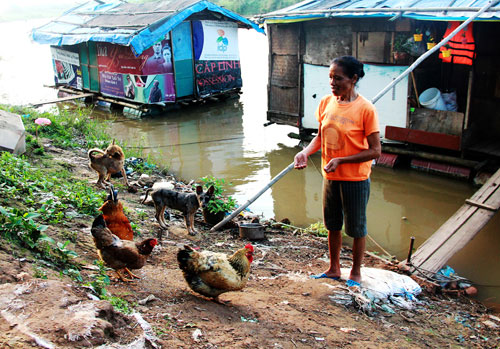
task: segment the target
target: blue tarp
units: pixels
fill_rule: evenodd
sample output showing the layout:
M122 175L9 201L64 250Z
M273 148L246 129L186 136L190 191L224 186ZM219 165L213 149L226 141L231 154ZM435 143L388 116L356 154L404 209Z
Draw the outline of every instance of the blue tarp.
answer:
M84 25L87 23L101 13L118 13L115 8L124 4L121 0L111 0L104 3L94 0L71 9L57 19L43 26L33 29L31 36L34 41L43 44L48 44L57 46L70 45L91 41L100 42L109 42L131 47L136 55L139 55L151 46L188 17L196 13L206 10L219 13L226 17L241 23L262 33L265 31L255 23L239 15L207 1L199 1L173 14L164 16L164 23L146 26L140 29L128 29L120 26L114 27L91 27Z

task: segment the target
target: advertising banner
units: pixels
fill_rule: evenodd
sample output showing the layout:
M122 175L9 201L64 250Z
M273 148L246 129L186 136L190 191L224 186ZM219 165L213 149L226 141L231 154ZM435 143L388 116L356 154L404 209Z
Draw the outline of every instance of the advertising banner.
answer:
M135 56L130 47L122 46L109 43L97 43L97 50L98 54L97 59L99 68L101 88L101 92L107 95L124 98L143 103L172 102L175 101L175 92L171 47L168 38L158 42L139 56Z
M205 96L235 88L242 88L241 74L238 43L238 31L237 24L232 22L210 21L193 21L193 36L195 56L195 68L196 80L199 96Z
M78 53L65 50L61 49L62 48L51 47L51 51L52 55L54 72L55 74L54 79L56 85L65 85L73 87L77 89L82 89L82 77L80 68L79 55Z

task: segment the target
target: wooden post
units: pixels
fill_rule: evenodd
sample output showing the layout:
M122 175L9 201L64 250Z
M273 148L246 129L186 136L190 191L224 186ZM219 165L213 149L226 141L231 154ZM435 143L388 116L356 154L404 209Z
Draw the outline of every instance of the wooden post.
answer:
M413 86L414 91L416 96L417 101L417 105L420 109L421 106L419 100L418 90L417 90L415 77L413 71L411 71L411 75Z
M468 86L467 95L466 106L464 118L464 122L463 129L466 130L468 129L469 117L471 98L472 89L473 77L473 72L472 67L469 73Z

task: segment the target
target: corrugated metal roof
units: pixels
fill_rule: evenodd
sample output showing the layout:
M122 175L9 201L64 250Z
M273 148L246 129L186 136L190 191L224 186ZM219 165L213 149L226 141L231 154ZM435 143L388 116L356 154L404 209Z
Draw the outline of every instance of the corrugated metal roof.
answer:
M190 16L198 13L202 13L214 19L236 21L240 27L252 28L264 34L264 31L257 24L237 14L207 1L189 0L169 0L139 4L116 0L93 0L67 11L61 16L47 24L33 30L31 35L33 40L39 43L59 46L64 45L72 45L87 41L110 42L132 47L138 56L176 26Z
M479 0L449 0L445 1L431 0L355 0L351 1L345 0L306 0L297 4L272 12L262 15L256 17L257 19L271 23L276 22L290 22L310 19L314 19L334 17L385 17L390 18L397 16L422 20L465 20L489 3L496 2L494 6L486 12L481 15L477 20L500 21L500 8L499 1Z

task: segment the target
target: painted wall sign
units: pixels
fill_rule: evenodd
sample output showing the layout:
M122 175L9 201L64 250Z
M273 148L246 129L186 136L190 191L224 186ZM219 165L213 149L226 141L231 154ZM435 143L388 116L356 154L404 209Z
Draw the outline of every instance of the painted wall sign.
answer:
M193 37L195 56L195 65L196 83L200 97L231 89L242 87L241 71L239 58L238 37L238 31L237 24L232 22L210 21L193 21Z
M82 90L82 74L80 68L79 57L78 53L69 51L54 47L51 47L51 51L53 60L54 76L55 83L58 85L67 85Z
M122 46L109 43L97 43L97 58L100 76L101 92L107 95L124 98L143 103L172 102L175 101L175 92L172 62L172 53L169 40L163 40L156 43L137 58L129 47ZM153 89L153 96L150 95Z

